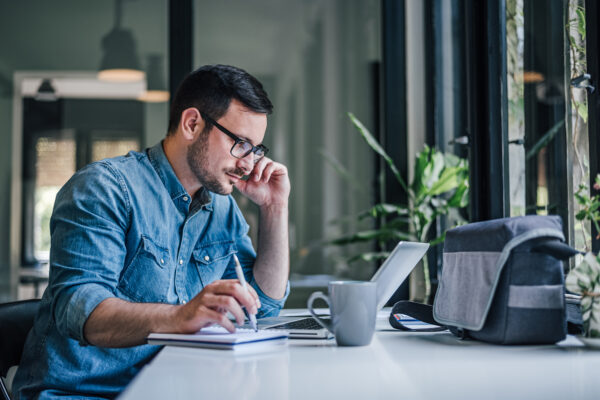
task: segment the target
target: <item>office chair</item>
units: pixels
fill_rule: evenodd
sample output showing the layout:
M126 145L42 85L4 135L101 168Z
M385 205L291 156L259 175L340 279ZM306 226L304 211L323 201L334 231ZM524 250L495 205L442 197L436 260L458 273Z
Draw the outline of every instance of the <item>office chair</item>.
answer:
M4 400L11 400L4 384L3 379L11 366L18 365L20 361L26 338L33 325L34 318L39 308L40 299L34 299L0 304L0 392Z

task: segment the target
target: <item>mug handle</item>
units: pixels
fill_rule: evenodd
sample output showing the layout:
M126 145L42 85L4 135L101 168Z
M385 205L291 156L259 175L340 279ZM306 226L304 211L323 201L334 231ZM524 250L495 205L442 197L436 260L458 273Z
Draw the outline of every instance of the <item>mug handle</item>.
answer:
M314 312L313 307L313 303L316 299L320 299L324 300L327 304L330 310L331 310L330 304L328 296L324 295L322 292L318 291L311 294L307 302L307 307L312 316L316 321L320 325L324 328L328 330L329 332L334 333L333 330L332 323L323 320Z

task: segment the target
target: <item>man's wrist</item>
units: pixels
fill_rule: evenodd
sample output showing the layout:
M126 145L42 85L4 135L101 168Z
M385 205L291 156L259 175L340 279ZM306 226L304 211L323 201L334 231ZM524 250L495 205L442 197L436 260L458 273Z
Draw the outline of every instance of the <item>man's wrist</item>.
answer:
M152 319L151 324L151 331L159 333L171 333L179 328L177 314L179 310L180 306L179 305L161 304L157 305L156 312Z
M288 205L289 204L285 203L283 204L279 204L261 205L259 208L261 214L266 215L279 216L288 214Z

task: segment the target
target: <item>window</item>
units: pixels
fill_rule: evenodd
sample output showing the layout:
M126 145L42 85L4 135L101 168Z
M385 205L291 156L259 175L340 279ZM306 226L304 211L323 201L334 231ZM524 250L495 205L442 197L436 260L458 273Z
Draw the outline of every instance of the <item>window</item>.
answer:
M574 0L569 1L509 0L506 6L507 66L509 126L510 215L541 214L556 214L561 215L568 240L578 249L590 248L591 240L590 225L575 220L579 206L574 200L574 194L582 183L588 187L584 192L589 193L589 149L587 129L587 90L575 84L586 73L585 14L584 1Z
M35 147L36 173L34 194L33 223L34 234L33 238L35 259L41 261L49 259L50 239L49 223L56 195L60 189L67 181L75 171L75 158L76 150L73 132L68 130L61 132L42 133L36 141Z
M49 223L56 195L61 188L76 170L94 161L125 154L131 150L138 151L142 148L142 133L144 120L142 103L130 100L113 100L65 99L54 102L41 102L33 98L24 98L23 191L24 206L23 219L23 265L32 265L49 260L50 240Z

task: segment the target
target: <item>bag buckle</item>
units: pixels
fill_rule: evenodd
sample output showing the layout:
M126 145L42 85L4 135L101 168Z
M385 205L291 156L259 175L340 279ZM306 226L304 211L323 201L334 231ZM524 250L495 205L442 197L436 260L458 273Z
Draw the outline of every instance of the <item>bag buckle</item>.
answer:
M461 340L465 340L467 337L467 333L465 329L461 328L457 328L456 331L456 336Z

